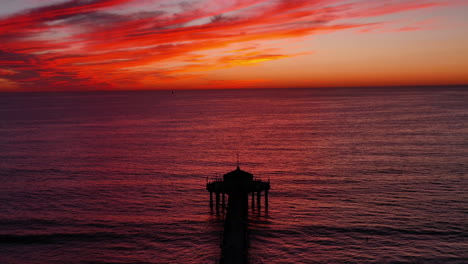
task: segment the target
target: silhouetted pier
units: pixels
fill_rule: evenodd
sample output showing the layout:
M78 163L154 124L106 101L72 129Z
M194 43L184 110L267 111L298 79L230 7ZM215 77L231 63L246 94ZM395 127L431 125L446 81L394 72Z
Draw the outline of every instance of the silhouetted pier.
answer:
M255 209L255 203L259 210L261 207L261 193L264 192L265 209L268 209L268 192L270 188L270 182L256 178L250 173L243 171L237 165L237 169L224 175L222 179L218 178L211 181L207 181L207 189L210 193L210 206L212 209L215 203L216 211L217 212L226 210L225 195L228 195L228 199L227 212L225 217L224 230L224 234L221 248L222 248L220 263L225 264L241 264L248 263L248 206L249 194L251 194L251 207ZM215 202L213 199L213 193L215 196Z

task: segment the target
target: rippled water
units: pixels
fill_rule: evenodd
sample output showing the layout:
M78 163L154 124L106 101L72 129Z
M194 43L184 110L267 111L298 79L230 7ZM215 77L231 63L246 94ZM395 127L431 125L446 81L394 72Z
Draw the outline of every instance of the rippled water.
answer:
M468 263L468 200L467 196L468 148L468 88L434 88L243 90L127 92L0 94L0 263L214 263L219 256L222 231L222 216L211 211L205 185L206 176L221 175L235 168L236 152L240 154L241 168L258 176L271 177L270 205L268 211L251 211L250 257L258 263Z

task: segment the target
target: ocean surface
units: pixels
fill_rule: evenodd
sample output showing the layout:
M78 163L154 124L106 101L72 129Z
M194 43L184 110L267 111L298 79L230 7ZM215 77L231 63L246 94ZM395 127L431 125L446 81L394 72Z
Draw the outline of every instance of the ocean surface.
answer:
M437 88L296 89L175 91L33 93L0 93L0 263L215 263L219 258L223 227L223 215L210 210L206 179L222 175L236 168L236 154L239 153L241 169L271 180L268 210L250 210L250 257L254 263L468 263L468 88L443 87Z

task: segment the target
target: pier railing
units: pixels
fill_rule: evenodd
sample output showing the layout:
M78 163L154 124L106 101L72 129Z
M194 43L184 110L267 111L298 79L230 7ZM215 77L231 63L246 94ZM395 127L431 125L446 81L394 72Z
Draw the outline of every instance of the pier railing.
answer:
M253 179L253 181L269 182L268 183L270 182L270 177L255 176Z
M219 176L215 175L217 176L207 176L206 179L206 183L218 182L222 182L223 180L223 178ZM266 182L270 183L270 177L259 176L255 176L253 179L253 181Z
M219 176L206 176L206 183L219 182L223 181L223 178Z

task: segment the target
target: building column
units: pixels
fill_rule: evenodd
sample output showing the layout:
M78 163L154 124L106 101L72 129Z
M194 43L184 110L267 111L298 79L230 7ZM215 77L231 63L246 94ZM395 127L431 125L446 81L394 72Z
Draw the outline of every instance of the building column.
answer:
M220 193L218 192L216 192L216 210L218 213L219 209L220 197Z
M268 209L268 190L265 190L265 195L264 193L265 199L264 197L265 201L265 208Z

